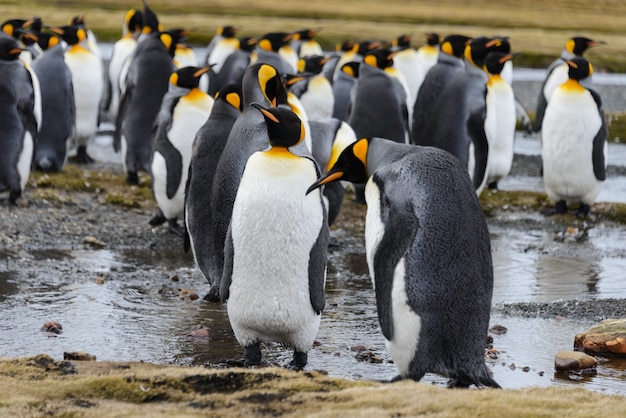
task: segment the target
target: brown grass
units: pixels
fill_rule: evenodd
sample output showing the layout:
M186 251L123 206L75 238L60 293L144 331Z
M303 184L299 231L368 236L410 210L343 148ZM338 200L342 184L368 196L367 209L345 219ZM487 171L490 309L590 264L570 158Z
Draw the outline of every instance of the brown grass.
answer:
M242 27L241 36L255 36L272 31L300 29L306 27L322 28L318 38L327 49L333 49L337 42L348 39L390 39L403 33L413 33L415 47L424 43L423 33L433 31L443 34L462 33L472 36L483 35L508 35L515 50L522 53L515 61L521 65L544 66L560 53L566 39L575 35L584 35L593 39L604 40L609 44L590 50L587 55L598 69L617 72L626 70L626 2L615 0L596 2L583 1L505 0L497 2L484 0L453 1L357 0L336 1L332 0L303 1L291 0L287 8L284 1L268 0L183 0L177 1L153 0L148 3L157 13L166 28L185 27L194 29L189 41L201 45L207 43L220 25L233 24ZM85 14L88 25L101 39L110 41L119 37L123 14L128 8L142 8L141 1L92 0L38 1L9 0L0 2L5 17L28 17L37 13L49 24L60 25L76 14Z
M390 384L332 378L317 372L293 372L277 368L212 370L198 367L187 368L140 363L84 362L57 361L45 355L34 357L0 360L0 415L16 417L51 416L97 416L102 417L125 416L218 416L241 417L259 416L312 417L376 417L428 415L434 417L561 417L586 418L590 416L621 417L626 407L626 398L589 392L583 389L561 388L531 388L519 390L463 390L447 389L409 381Z

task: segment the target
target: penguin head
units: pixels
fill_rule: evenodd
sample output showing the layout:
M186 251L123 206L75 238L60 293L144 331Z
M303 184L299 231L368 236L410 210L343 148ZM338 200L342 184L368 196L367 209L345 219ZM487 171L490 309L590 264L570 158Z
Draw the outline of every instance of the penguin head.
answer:
M40 32L43 28L43 22L40 16L35 16L25 21L22 27L24 28L28 28L34 32Z
M20 54L24 49L20 47L16 39L10 37L4 36L0 36L0 60L5 61L15 61L19 59Z
M517 53L513 54L496 51L492 51L487 54L483 68L486 72L493 75L500 74L504 67L505 63L513 58Z
M243 51L250 52L252 52L255 48L258 42L258 39L254 37L243 37L239 39L239 49Z
M84 28L76 25L68 25L70 26L54 27L50 28L51 31L59 35L67 44L71 45L75 45L79 44L84 41L87 37L87 33Z
M298 64L298 72L303 73L308 72L314 74L320 74L322 70L324 65L330 60L330 57L319 55L310 55L299 59Z
M41 32L37 34L37 42L40 48L44 51L53 47L59 44L62 40L58 36L52 33Z
M10 19L3 22L0 26L1 30L7 35L16 39L19 37L20 33L18 29L21 29L27 27L26 24L29 21L22 19Z
M123 32L125 34L130 33L137 37L140 32L143 25L143 13L135 9L131 9L126 12L124 19Z
M184 43L187 37L190 32L188 29L174 29L159 33L159 38L167 50L170 56L174 57L177 47L179 43Z
M593 69L591 63L585 59L581 57L576 57L569 60L565 60L568 66L568 74L569 78L575 80L579 81L585 79L593 74Z
M354 78L358 78L359 76L359 71L361 63L353 61L343 65L340 69L342 73L344 73L349 76Z
M235 26L228 25L226 26L222 26L217 29L217 34L226 38L233 38L239 32L240 28Z
M371 66L381 69L390 68L393 64L393 57L397 54L393 52L386 48L380 48L372 50L364 55L363 62Z
M177 70L173 72L170 76L169 81L172 85L183 88L190 89L197 88L199 84L200 78L201 76L210 70L210 67L201 67L188 66Z
M220 100L225 102L237 109L241 112L243 109L243 105L241 84L232 83L234 84L229 84L223 87L216 93L215 98L216 101Z
M156 14L147 4L146 0L143 0L143 4L142 25L142 33L146 35L162 31L162 27Z
M602 41L595 41L591 39L584 37L573 37L566 42L565 49L570 53L576 56L581 57L586 50L594 46L606 44L606 42Z
M293 39L297 40L298 41L310 41L316 35L317 35L320 30L321 29L302 29L293 33Z
M353 183L366 183L368 178L367 165L367 156L369 145L369 138L362 138L346 147L338 157L336 162L332 166L325 175L321 177L308 188L307 194L323 185L336 181L342 180L349 181Z
M278 52L280 48L284 46L292 39L293 35L292 33L280 32L271 32L273 33L268 33L262 36L257 45L263 50L273 52Z
M392 40L392 47L393 47L397 49L405 49L410 47L411 39L411 35L408 34L404 34L397 37Z
M382 42L378 41L372 41L366 40L358 43L358 48L357 46L356 51L359 55L364 56L370 52L374 50L382 47Z
M440 43L440 38L438 34L433 32L429 33L426 33L426 41L427 45L435 47L436 46Z
M464 35L452 34L454 35L449 35L444 38L441 44L441 50L448 55L453 56L458 58L462 58L466 49L467 45L471 42L472 38Z
M505 37L495 37L491 38L483 37L478 37L472 39L465 49L465 58L473 65L479 68L482 68L484 64L484 60L486 56L491 50L495 50L502 47L502 44L508 39Z
M287 108L281 107L267 107L254 101L251 106L259 110L263 115L266 123L270 145L273 147L282 147L287 148L298 144L305 138L305 129L301 119L294 112Z
M30 31L18 29L19 35L20 33L19 40L21 40L25 46L29 46L33 45L37 43L38 45L39 38L42 34L41 32L35 33ZM45 35L49 35L53 36L52 34L47 34Z
M248 67L244 75L242 82L242 88L244 92L260 90L267 103L275 107L279 104L287 104L287 91L283 80L276 68L268 64L262 63L258 63ZM248 97L244 97L244 104L262 100L261 98L252 100Z
M351 51L356 47L358 47L358 44L353 40L348 40L343 42L336 45L336 51L341 52L346 52Z

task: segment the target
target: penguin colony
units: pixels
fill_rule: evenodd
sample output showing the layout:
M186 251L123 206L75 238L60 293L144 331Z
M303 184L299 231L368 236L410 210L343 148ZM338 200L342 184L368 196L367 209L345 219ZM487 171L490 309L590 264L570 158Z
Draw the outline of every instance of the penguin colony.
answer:
M80 15L64 26L43 25L41 18L6 20L0 36L0 79L1 132L0 191L9 191L9 204L18 202L31 170L60 171L71 154L83 165L93 161L87 151L102 116L115 124L113 147L119 153L129 184L139 184L139 172L149 173L159 211L149 223L154 226L167 222L172 231L184 237L184 251L192 250L197 266L211 285L206 300L226 302L232 329L243 350L243 358L228 363L247 366L262 363L261 342L289 343L294 351L291 368L303 369L319 328L323 309L329 230L341 207L347 181L361 188L367 206L365 238L367 263L375 292L381 332L401 378L421 379L428 372L450 377L450 386L497 386L484 362L484 343L489 323L493 277L489 235L478 197L484 187L495 188L511 169L517 107L509 79L513 57L508 37L426 34L426 45L414 51L409 35L398 36L387 48L382 40L346 41L333 53L325 53L314 38L320 29L269 33L257 38L237 37L240 27L221 26L201 58L186 43L187 29L164 29L145 0L141 10L129 10L122 19L122 38L115 43L105 79L97 41ZM566 213L569 204L578 205L577 215L587 216L606 176L607 129L601 99L592 84L593 67L582 55L589 48L604 42L574 36L549 70L540 96L534 130L541 133L544 183L557 213Z

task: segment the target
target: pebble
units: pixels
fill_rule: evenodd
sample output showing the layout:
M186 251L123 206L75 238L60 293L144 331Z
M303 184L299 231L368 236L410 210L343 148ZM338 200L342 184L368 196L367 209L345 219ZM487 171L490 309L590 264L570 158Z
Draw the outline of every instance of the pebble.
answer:
M555 357L555 369L558 371L564 371L581 370L595 368L597 365L597 360L593 357L584 353L576 351L559 351Z

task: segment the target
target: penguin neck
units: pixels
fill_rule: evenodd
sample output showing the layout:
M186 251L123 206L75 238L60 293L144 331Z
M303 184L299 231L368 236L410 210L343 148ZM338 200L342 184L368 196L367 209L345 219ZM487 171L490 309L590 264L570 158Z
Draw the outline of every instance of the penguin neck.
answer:
M489 74L488 82L488 86L492 86L499 83L503 83L504 81L500 74Z
M586 90L580 83L578 80L572 79L571 78L561 85L561 87L564 91L571 92L581 92Z
M417 150L418 148L413 145L400 143L381 138L372 138L369 143L366 168L368 178L379 169L389 164L391 164L403 158L408 154Z
M195 87L190 90L186 95L186 97L190 100L199 100L204 98L208 95L206 93L202 92L199 88Z
M275 145L274 146L270 146L272 147L266 151L269 156L281 158L299 158L291 152L288 148L288 147L283 146Z
M73 53L84 53L89 52L87 48L80 44L75 44L70 47L68 52Z
M168 90L168 94L174 97L181 97L187 95L190 91L190 89L188 88L177 86L178 85L169 84Z

